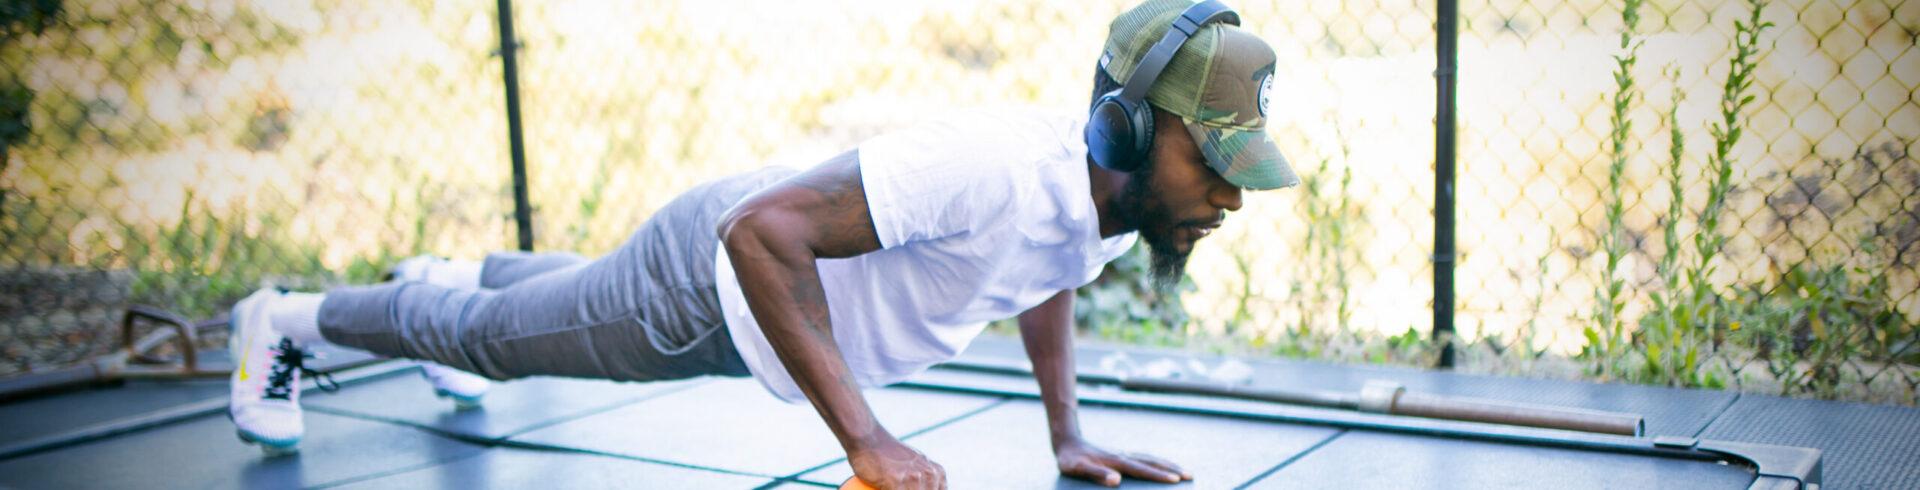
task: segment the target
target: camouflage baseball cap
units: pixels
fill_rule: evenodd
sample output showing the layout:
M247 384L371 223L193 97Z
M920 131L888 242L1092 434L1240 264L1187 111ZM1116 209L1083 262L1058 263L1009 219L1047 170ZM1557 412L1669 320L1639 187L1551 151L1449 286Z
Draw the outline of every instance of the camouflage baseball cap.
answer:
M1153 106L1180 116L1211 167L1232 184L1249 189L1274 189L1298 185L1299 178L1266 131L1266 115L1277 59L1271 48L1256 36L1230 24L1212 23L1199 30L1183 44L1148 91L1147 101ZM1160 40L1184 10L1194 3L1190 0L1148 0L1113 19L1100 64L1112 79L1125 82L1151 47Z

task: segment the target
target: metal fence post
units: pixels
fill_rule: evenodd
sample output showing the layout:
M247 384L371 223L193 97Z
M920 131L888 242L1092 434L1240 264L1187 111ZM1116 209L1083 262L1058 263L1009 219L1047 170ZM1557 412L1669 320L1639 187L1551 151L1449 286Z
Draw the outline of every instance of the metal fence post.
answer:
M1455 97L1457 46L1457 0L1438 0L1437 28L1437 67L1434 73L1437 97L1435 125L1435 245L1432 257L1434 275L1433 340L1442 342L1438 368L1451 368L1455 362L1451 340L1454 332L1454 266L1456 261L1454 208L1455 132Z
M498 13L500 45L499 51L503 65L503 77L511 159L518 249L530 252L533 248L533 237L520 110L518 93L516 55L518 46L515 40L511 16L512 10L510 0L498 0Z

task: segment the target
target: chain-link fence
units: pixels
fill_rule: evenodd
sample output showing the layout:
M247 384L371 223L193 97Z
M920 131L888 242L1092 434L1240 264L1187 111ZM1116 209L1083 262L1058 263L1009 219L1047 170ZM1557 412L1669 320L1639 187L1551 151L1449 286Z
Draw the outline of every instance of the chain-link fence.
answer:
M507 170L503 164L500 64L488 54L495 44L491 11L474 5L445 9L367 3L68 1L8 2L0 54L8 71L0 80L8 138L0 187L0 334L4 339L0 376L62 367L101 354L119 342L114 328L128 303L155 304L194 317L209 317L265 282L296 288L375 280L387 261L423 251L469 255L511 244Z
M1587 354L1578 370L1610 378L1915 403L1920 298L1915 265L1920 226L1920 169L1910 154L1920 136L1920 49L1920 4L1902 2L1734 1L1656 1L1492 2L1463 6L1461 43L1460 326L1464 335L1503 349Z
M1813 394L1913 402L1916 316L1916 167L1907 153L1920 135L1920 56L1912 53L1920 4L1781 2L1764 6L1751 87L1736 124L1745 135L1719 159L1713 133L1746 2L1655 2L1638 7L1637 53L1620 178L1610 178L1622 2L1536 0L1465 4L1459 14L1458 344L1464 369L1765 389L1820 387ZM264 281L300 288L373 280L391 260L423 252L470 259L511 245L514 226L495 1L51 2L5 14L6 108L6 169L0 173L0 282L6 285L0 377L72 363L106 349L104 333L127 302L151 303L205 317ZM879 132L956 109L1010 104L1083 111L1106 22L1132 1L1060 2L627 2L559 0L514 5L518 76L536 248L598 253L614 248L652 211L695 183L765 165L807 166ZM1230 2L1280 57L1270 130L1307 181L1295 190L1247 193L1245 207L1194 253L1182 301L1151 306L1131 256L1080 302L1084 327L1104 337L1364 362L1432 363L1436 1L1364 0L1344 2ZM1721 161L1732 165L1718 226L1699 226ZM1685 144L1677 174L1670 171L1668 126L1678 127ZM1726 236L1704 271L1694 239ZM1680 212L1672 212L1668 176L1679 175ZM1665 246L1666 224L1675 223L1678 247ZM1621 311L1603 319L1598 305L1618 303Z

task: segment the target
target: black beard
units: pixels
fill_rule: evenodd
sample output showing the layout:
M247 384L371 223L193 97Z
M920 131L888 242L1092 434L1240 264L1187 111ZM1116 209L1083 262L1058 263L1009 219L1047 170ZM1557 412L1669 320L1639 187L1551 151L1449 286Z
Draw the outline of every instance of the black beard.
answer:
M1161 294L1171 294L1184 277L1184 270L1189 254L1177 251L1174 221L1163 206L1153 199L1149 184L1153 175L1153 165L1150 161L1146 166L1135 172L1116 200L1115 204L1118 217L1126 228L1137 230L1149 247L1150 257L1149 271L1153 288Z

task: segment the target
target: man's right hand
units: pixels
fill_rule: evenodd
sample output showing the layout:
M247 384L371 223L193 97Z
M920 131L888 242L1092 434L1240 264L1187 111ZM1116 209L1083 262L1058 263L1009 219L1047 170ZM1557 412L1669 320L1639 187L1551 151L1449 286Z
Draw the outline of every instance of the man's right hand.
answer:
M896 440L890 439L870 447L857 449L849 453L849 462L856 476L873 487L883 490L937 490L946 488L944 468L916 450Z

